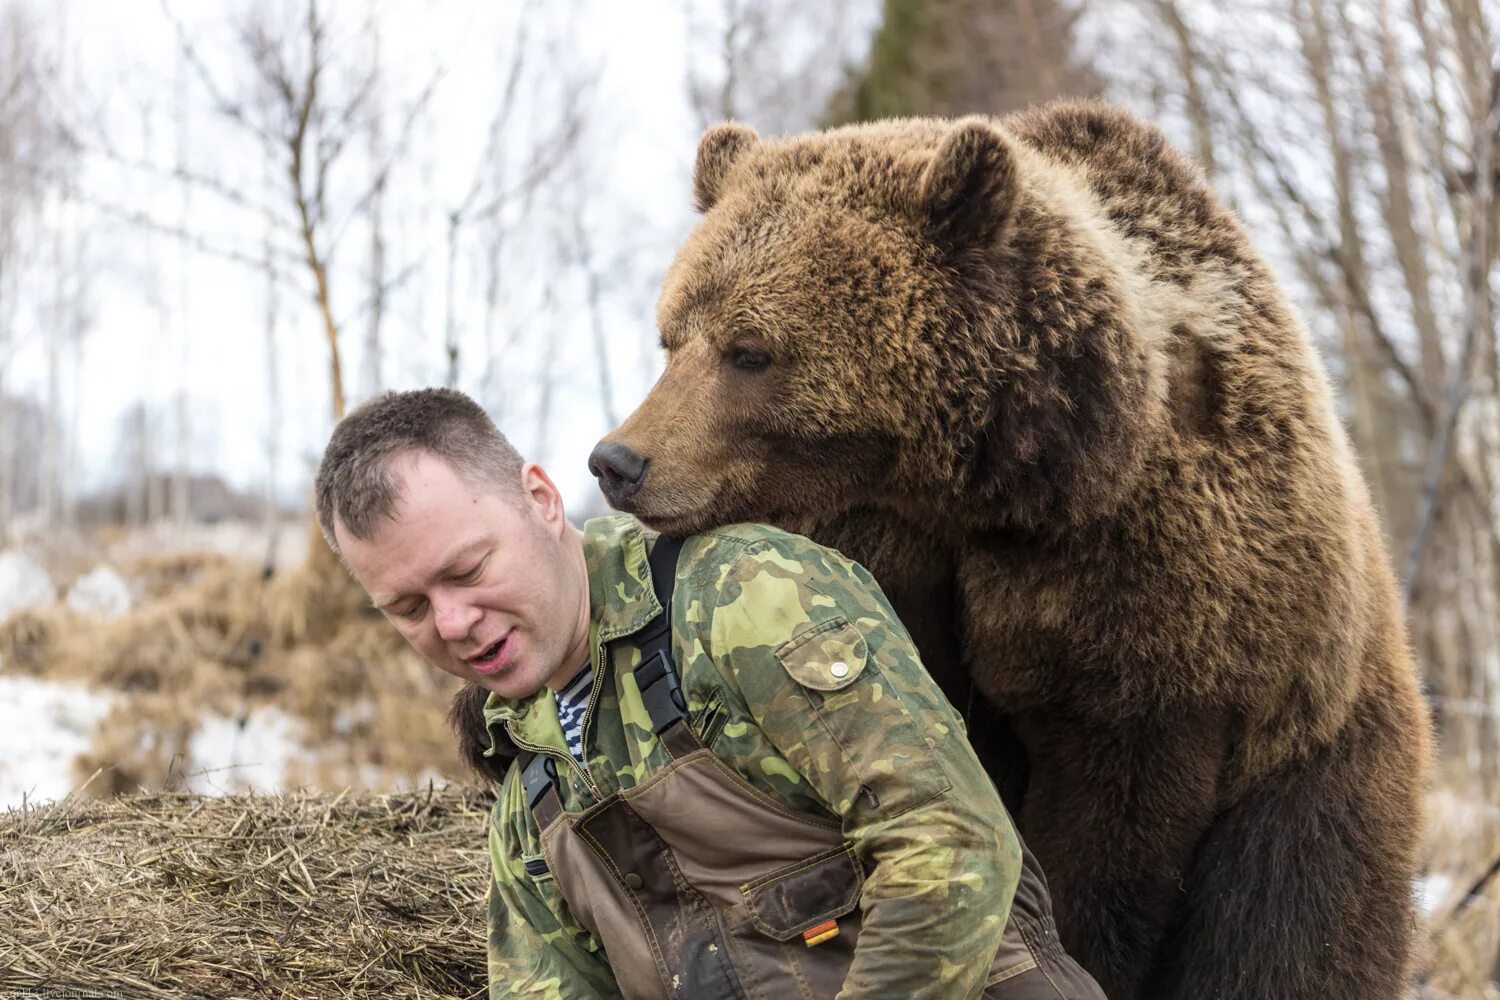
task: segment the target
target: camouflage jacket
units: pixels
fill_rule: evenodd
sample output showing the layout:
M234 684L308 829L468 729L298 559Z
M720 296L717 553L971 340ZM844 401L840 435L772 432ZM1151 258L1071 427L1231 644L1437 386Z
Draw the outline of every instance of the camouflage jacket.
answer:
M966 739L963 723L921 665L913 643L866 569L802 537L759 525L736 525L695 536L683 545L673 603L673 652L694 732L713 752L755 786L791 808L838 821L869 873L860 902L864 923L841 997L954 997L976 995L1001 936L1020 872L1021 846L997 794ZM594 519L584 528L592 613L590 646L595 675L584 724L586 769L568 753L550 689L518 703L491 696L484 710L495 754L528 748L556 758L562 807L573 813L642 780L667 764L630 674L633 663L617 662L602 670L604 656L638 656L630 644L607 645L642 628L661 611L650 582L646 531L628 517ZM550 875L528 875L542 866L539 832L525 799L518 769L512 767L493 810L488 837L493 876L488 899L488 960L491 997L583 998L620 995L599 943L574 919ZM856 682L831 693L816 692L816 678L797 678L795 650L839 632L843 620L854 626L868 664Z

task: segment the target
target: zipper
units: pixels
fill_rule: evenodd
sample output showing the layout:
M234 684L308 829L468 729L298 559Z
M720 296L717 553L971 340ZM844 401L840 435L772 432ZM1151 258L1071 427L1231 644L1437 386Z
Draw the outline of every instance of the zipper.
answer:
M580 739L586 753L590 725L595 705L602 686L604 674L603 663L605 643L601 641L596 644L596 655L593 659L594 675L580 730ZM506 729L513 742L519 747L554 758L562 756L588 787L596 802L602 800L601 793L588 771L570 752L559 755L554 749L529 744L517 738L507 721Z
M507 720L506 731L512 741L518 748L540 754L555 760L560 758L565 759L572 768L584 781L590 790L596 802L602 799L598 788L587 771L571 753L560 753L554 749L533 744L518 738L511 728L511 723Z
M593 662L595 666L593 682L580 728L580 740L586 754L589 743L590 725L593 720L594 710L609 665L605 663L606 645L602 639L597 642ZM601 797L589 774L580 765L579 769L593 792L596 802ZM570 760L577 761L569 754Z
M594 709L609 665L605 661L607 642L601 638L595 644L595 651L591 662L594 666L594 678L580 728L580 739L585 751L589 743L590 727L594 717ZM584 780L590 789L596 801L602 800L602 796L591 775L569 752L565 756L574 769ZM535 746L526 746L512 734L512 739L517 745L537 752L555 756L555 752Z

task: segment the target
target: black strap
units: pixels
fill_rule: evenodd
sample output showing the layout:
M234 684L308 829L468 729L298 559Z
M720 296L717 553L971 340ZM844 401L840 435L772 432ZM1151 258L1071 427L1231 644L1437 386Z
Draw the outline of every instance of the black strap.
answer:
M687 717L686 703L672 658L671 604L682 540L663 535L658 537L648 556L654 593L662 609L662 613L629 640L640 652L640 662L633 672L654 732L659 735L676 722Z
M648 562L652 578L653 590L659 604L665 609L669 607L675 587L677 564L683 544L683 539L660 535L648 554Z

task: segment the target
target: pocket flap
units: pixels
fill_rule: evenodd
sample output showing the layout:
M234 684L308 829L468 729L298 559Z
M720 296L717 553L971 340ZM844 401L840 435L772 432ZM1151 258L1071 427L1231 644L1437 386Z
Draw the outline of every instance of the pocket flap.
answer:
M785 941L821 923L848 913L858 904L864 879L864 872L850 845L846 843L741 886L754 925L764 934L779 941Z
M868 651L865 639L847 619L839 617L812 627L783 644L776 652L778 659L793 679L804 687L825 692L837 691L853 683L865 669Z

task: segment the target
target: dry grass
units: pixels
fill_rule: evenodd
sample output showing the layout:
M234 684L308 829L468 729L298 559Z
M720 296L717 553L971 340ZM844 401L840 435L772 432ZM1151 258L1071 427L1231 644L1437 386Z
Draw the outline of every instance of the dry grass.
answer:
M364 594L328 555L265 581L256 567L214 555L178 555L138 560L119 568L146 596L138 608L121 618L105 622L78 614L62 604L19 613L0 625L0 660L5 669L118 694L120 704L101 724L93 752L80 758L76 772L80 782L102 766L111 772L91 785L97 794L168 788L188 755L188 744L206 713L240 720L257 709L273 706L300 721L315 752L306 754L286 782L330 789L462 774L453 739L442 720L457 683L424 663L368 604Z
M1436 788L1430 799L1428 839L1429 871L1448 880L1448 889L1428 921L1426 996L1437 1000L1453 996L1467 1000L1495 1000L1500 994L1491 977L1500 965L1500 878L1482 879L1500 857L1500 802L1496 801L1496 786L1485 767L1474 768L1461 761L1455 747L1448 750L1435 775ZM1477 893L1469 892L1483 881Z
M485 993L482 895L489 882L483 830L490 802L481 792L451 787L393 796L362 793L205 798L176 794L94 801L78 798L0 816L0 996L94 991L112 998L208 997L365 998L467 998Z

